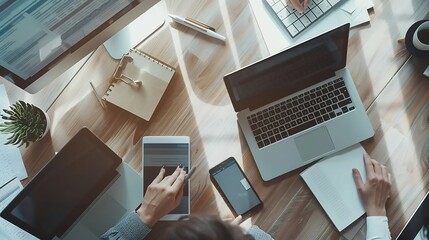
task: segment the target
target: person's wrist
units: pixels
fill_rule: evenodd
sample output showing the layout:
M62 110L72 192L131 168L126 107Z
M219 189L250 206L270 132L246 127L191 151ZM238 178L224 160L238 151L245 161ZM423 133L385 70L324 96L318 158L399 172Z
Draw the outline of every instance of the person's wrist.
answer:
M240 223L240 227L246 232L250 229L252 225L251 218L249 218L244 221Z
M369 208L367 211L367 216L387 216L386 211L387 210L383 207L384 208Z
M153 215L149 213L146 208L142 205L136 212L137 214L144 224L145 224L149 227L152 228L155 223L157 222Z

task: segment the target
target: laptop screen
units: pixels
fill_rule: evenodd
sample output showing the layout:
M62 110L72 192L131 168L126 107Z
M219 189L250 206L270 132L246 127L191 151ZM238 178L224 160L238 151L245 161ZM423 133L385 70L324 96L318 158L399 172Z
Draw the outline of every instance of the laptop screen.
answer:
M409 221L400 233L397 239L400 240L428 240L429 238L429 191L425 196L423 200L417 209L413 214Z
M37 237L44 239L50 239L56 236L60 237L90 205L97 197L110 183L117 176L116 167L121 163L121 159L100 140L87 129L85 128L75 135L33 179L4 210L1 214L2 217Z
M224 79L230 97L236 112L249 108L254 109L260 107L291 94L306 88L333 76L337 70L344 68L346 64L347 48L348 42L349 24L346 24L291 48L234 72L225 76Z

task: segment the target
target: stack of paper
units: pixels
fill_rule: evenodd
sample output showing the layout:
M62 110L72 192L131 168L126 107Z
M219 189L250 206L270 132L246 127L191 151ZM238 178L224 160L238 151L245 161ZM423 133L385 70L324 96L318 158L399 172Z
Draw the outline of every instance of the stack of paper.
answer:
M28 176L19 150L15 145L4 145L10 135L6 134L0 133L0 212L4 209L23 188L19 180L25 179ZM0 218L0 239L31 239L38 239L2 218ZM10 105L5 87L4 85L0 85L0 113L3 113L3 109L8 109ZM0 117L0 123L4 122Z
M7 138L11 135L7 134L0 133L0 187L13 177L18 177L19 180L22 180L28 177L19 149L14 145L5 145ZM3 113L3 109L9 109L10 105L5 87L0 84L0 113ZM0 117L0 123L4 122Z
M249 0L253 11L262 34L270 54L270 56L290 46L304 41L326 32L346 23L350 23L351 27L357 26L370 21L369 15L367 10L374 7L372 0L344 0L323 16L296 37L292 38L284 27L275 19L275 15L264 2L265 0Z

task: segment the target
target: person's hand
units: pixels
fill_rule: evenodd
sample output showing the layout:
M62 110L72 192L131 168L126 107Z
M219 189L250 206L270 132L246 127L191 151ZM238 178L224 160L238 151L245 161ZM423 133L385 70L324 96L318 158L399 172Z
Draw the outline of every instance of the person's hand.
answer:
M240 225L242 222L242 215L238 215L236 218L231 221L231 224L236 225Z
M142 221L147 225L151 227L161 218L167 214L172 210L178 206L183 195L184 180L186 173L182 168L178 167L173 174L164 178L165 171L162 167L158 175L154 180L148 187L141 206L137 211L137 213Z
M240 224L242 221L242 217L243 216L239 215L238 216L234 218L235 217L231 217L229 216L225 218L222 218L222 221L227 222L233 225L240 225Z
M299 12L301 13L304 12L307 7L310 0L285 0L287 5L288 5L294 8Z
M233 218L229 218L223 219L223 221L228 222L233 225L237 225L238 226L242 229L244 233L248 231L252 225L251 218L249 218L244 221L243 220L242 215L238 215L237 217Z
M388 172L386 167L370 157L365 151L364 153L364 160L367 178L365 185L363 182L360 174L357 169L353 169L353 174L356 185L360 196L363 202L366 211L368 216L386 216L386 211L385 206L386 202L389 197L389 193L391 186L391 176Z

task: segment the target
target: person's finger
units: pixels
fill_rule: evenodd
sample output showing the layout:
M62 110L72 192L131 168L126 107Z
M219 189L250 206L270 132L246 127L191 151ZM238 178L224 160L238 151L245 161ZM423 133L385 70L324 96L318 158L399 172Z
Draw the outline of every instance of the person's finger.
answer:
M304 7L302 5L298 4L296 5L294 5L294 7L298 12L303 13L304 11Z
M183 196L183 188L180 188L175 197L175 201L173 202L175 202L175 206L178 206L179 205L181 200Z
M242 222L242 217L243 216L239 215L231 222L231 224L238 225Z
M371 159L371 161L373 165L375 174L377 175L375 176L383 177L382 172L382 168L380 163L373 159Z
M287 0L286 3L286 4L300 12L302 12L303 11L301 3L300 4L299 0Z
M364 159L365 167L367 178L373 178L374 176L374 167L373 165L370 157L366 151L364 151Z
M294 5L298 12L299 11L301 13L305 12L304 11L307 6L308 2L308 0L295 0L295 4Z
M170 185L172 185L175 181L177 177L180 173L182 169L179 165L173 173L172 173L168 179L166 179L166 183Z
M392 184L391 175L392 174L388 173L388 179L390 186Z
M310 0L304 0L303 5L304 10L307 8Z
M175 181L172 185L173 191L180 191L178 190L183 189L185 176L186 176L186 172L183 170L181 170Z
M352 169L353 175L357 189L360 191L364 188L364 184L362 180L361 175L358 169L354 168Z
M383 179L387 182L389 181L389 177L388 174L389 174L386 166L382 165L381 164L382 176L383 174Z
M160 170L159 174L157 176L153 181L153 183L157 183L161 182L164 177L165 171L164 165Z

